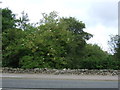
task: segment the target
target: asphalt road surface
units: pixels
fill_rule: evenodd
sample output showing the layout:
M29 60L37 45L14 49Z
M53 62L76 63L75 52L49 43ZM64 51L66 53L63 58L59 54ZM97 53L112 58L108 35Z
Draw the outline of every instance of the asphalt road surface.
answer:
M59 75L61 76L53 75L49 76L51 75L17 75L9 74L8 76L4 74L4 76L2 78L2 88L22 88L26 89L27 88L32 89L37 88L35 89L42 88L118 88L118 82L117 77L109 76L85 76L87 77L83 76L71 76ZM34 77L37 76L36 78ZM64 77L66 78L63 78ZM81 79L82 78L84 79ZM108 79L105 79L106 78ZM112 78L114 79L111 79Z

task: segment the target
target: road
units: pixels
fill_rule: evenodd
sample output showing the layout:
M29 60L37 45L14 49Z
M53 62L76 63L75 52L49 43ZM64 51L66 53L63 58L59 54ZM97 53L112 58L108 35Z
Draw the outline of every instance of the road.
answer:
M116 78L113 76L101 76L101 77L100 79L99 77L100 76L81 76L67 75L37 75L39 76L35 75L18 75L12 74L8 75L8 76L4 74L2 81L2 87L5 88L33 88L31 89L36 88L118 88L118 84L117 77ZM99 79L96 78L98 77L99 78ZM114 77L113 78L113 79L110 78ZM37 76L36 78L34 77ZM66 78L63 78L64 77ZM81 78L82 77L82 80ZM87 77L89 78L86 78ZM108 79L105 79L106 78ZM106 80L103 80L104 79Z
M95 81L79 80L55 80L39 79L15 79L17 78L12 79L8 78L4 78L2 82L2 83L3 88L118 88L118 82L114 81Z

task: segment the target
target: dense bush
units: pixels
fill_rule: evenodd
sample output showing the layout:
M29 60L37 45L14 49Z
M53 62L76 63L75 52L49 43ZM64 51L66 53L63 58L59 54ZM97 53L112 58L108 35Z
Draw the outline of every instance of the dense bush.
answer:
M59 18L56 12L50 12L52 13L48 14L43 13L43 19L40 20L40 24L37 26L31 26L33 25L29 23L26 21L30 21L26 15L28 14L23 14L22 19L18 20L19 19L12 18L12 24L10 24L11 29L7 26L3 24L4 31L2 33L3 38L2 41L3 63L3 67L10 67L29 68L54 68L58 69L67 68L76 69L80 68L93 69L118 69L117 63L113 56L108 54L108 53L103 51L98 45L94 45L88 44L87 45L86 40L89 40L92 36L92 35L86 32L84 32L85 24L73 17L65 18ZM11 11L9 17L7 17L3 15L3 17L10 18L14 15ZM3 9L3 12L10 9ZM14 19L14 23L13 25L13 21ZM11 23L10 20L9 23Z

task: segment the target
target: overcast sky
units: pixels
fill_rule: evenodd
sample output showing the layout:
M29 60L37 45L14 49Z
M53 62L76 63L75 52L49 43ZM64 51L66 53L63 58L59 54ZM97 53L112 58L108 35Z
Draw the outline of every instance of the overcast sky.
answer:
M24 11L29 14L28 15L32 23L33 22L40 22L38 21L42 18L41 13L48 13L52 11L57 11L61 17L63 16L68 17L70 16L75 17L79 20L84 22L86 26L86 29L84 29L85 31L90 33L94 35L94 37L88 41L88 43L97 44L103 48L103 49L108 51L109 50L108 41L110 38L109 34L110 35L114 34L112 35L118 34L118 2L119 0L0 0L1 1L2 1L2 5L1 3L0 5L3 8L7 7L13 11L13 13L18 14L20 15L22 11Z

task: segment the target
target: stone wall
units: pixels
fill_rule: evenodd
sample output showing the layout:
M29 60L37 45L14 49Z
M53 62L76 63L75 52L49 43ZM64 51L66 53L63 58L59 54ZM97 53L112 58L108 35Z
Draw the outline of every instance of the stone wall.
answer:
M2 73L25 73L32 74L36 73L41 74L52 74L56 75L63 74L67 74L68 76L68 74L83 75L118 75L118 70L110 70L104 69L100 70L94 69L95 70L81 69L64 69L60 70L56 69L50 69L44 68L40 69L42 68L28 69L15 68L11 68L6 67L2 68Z

